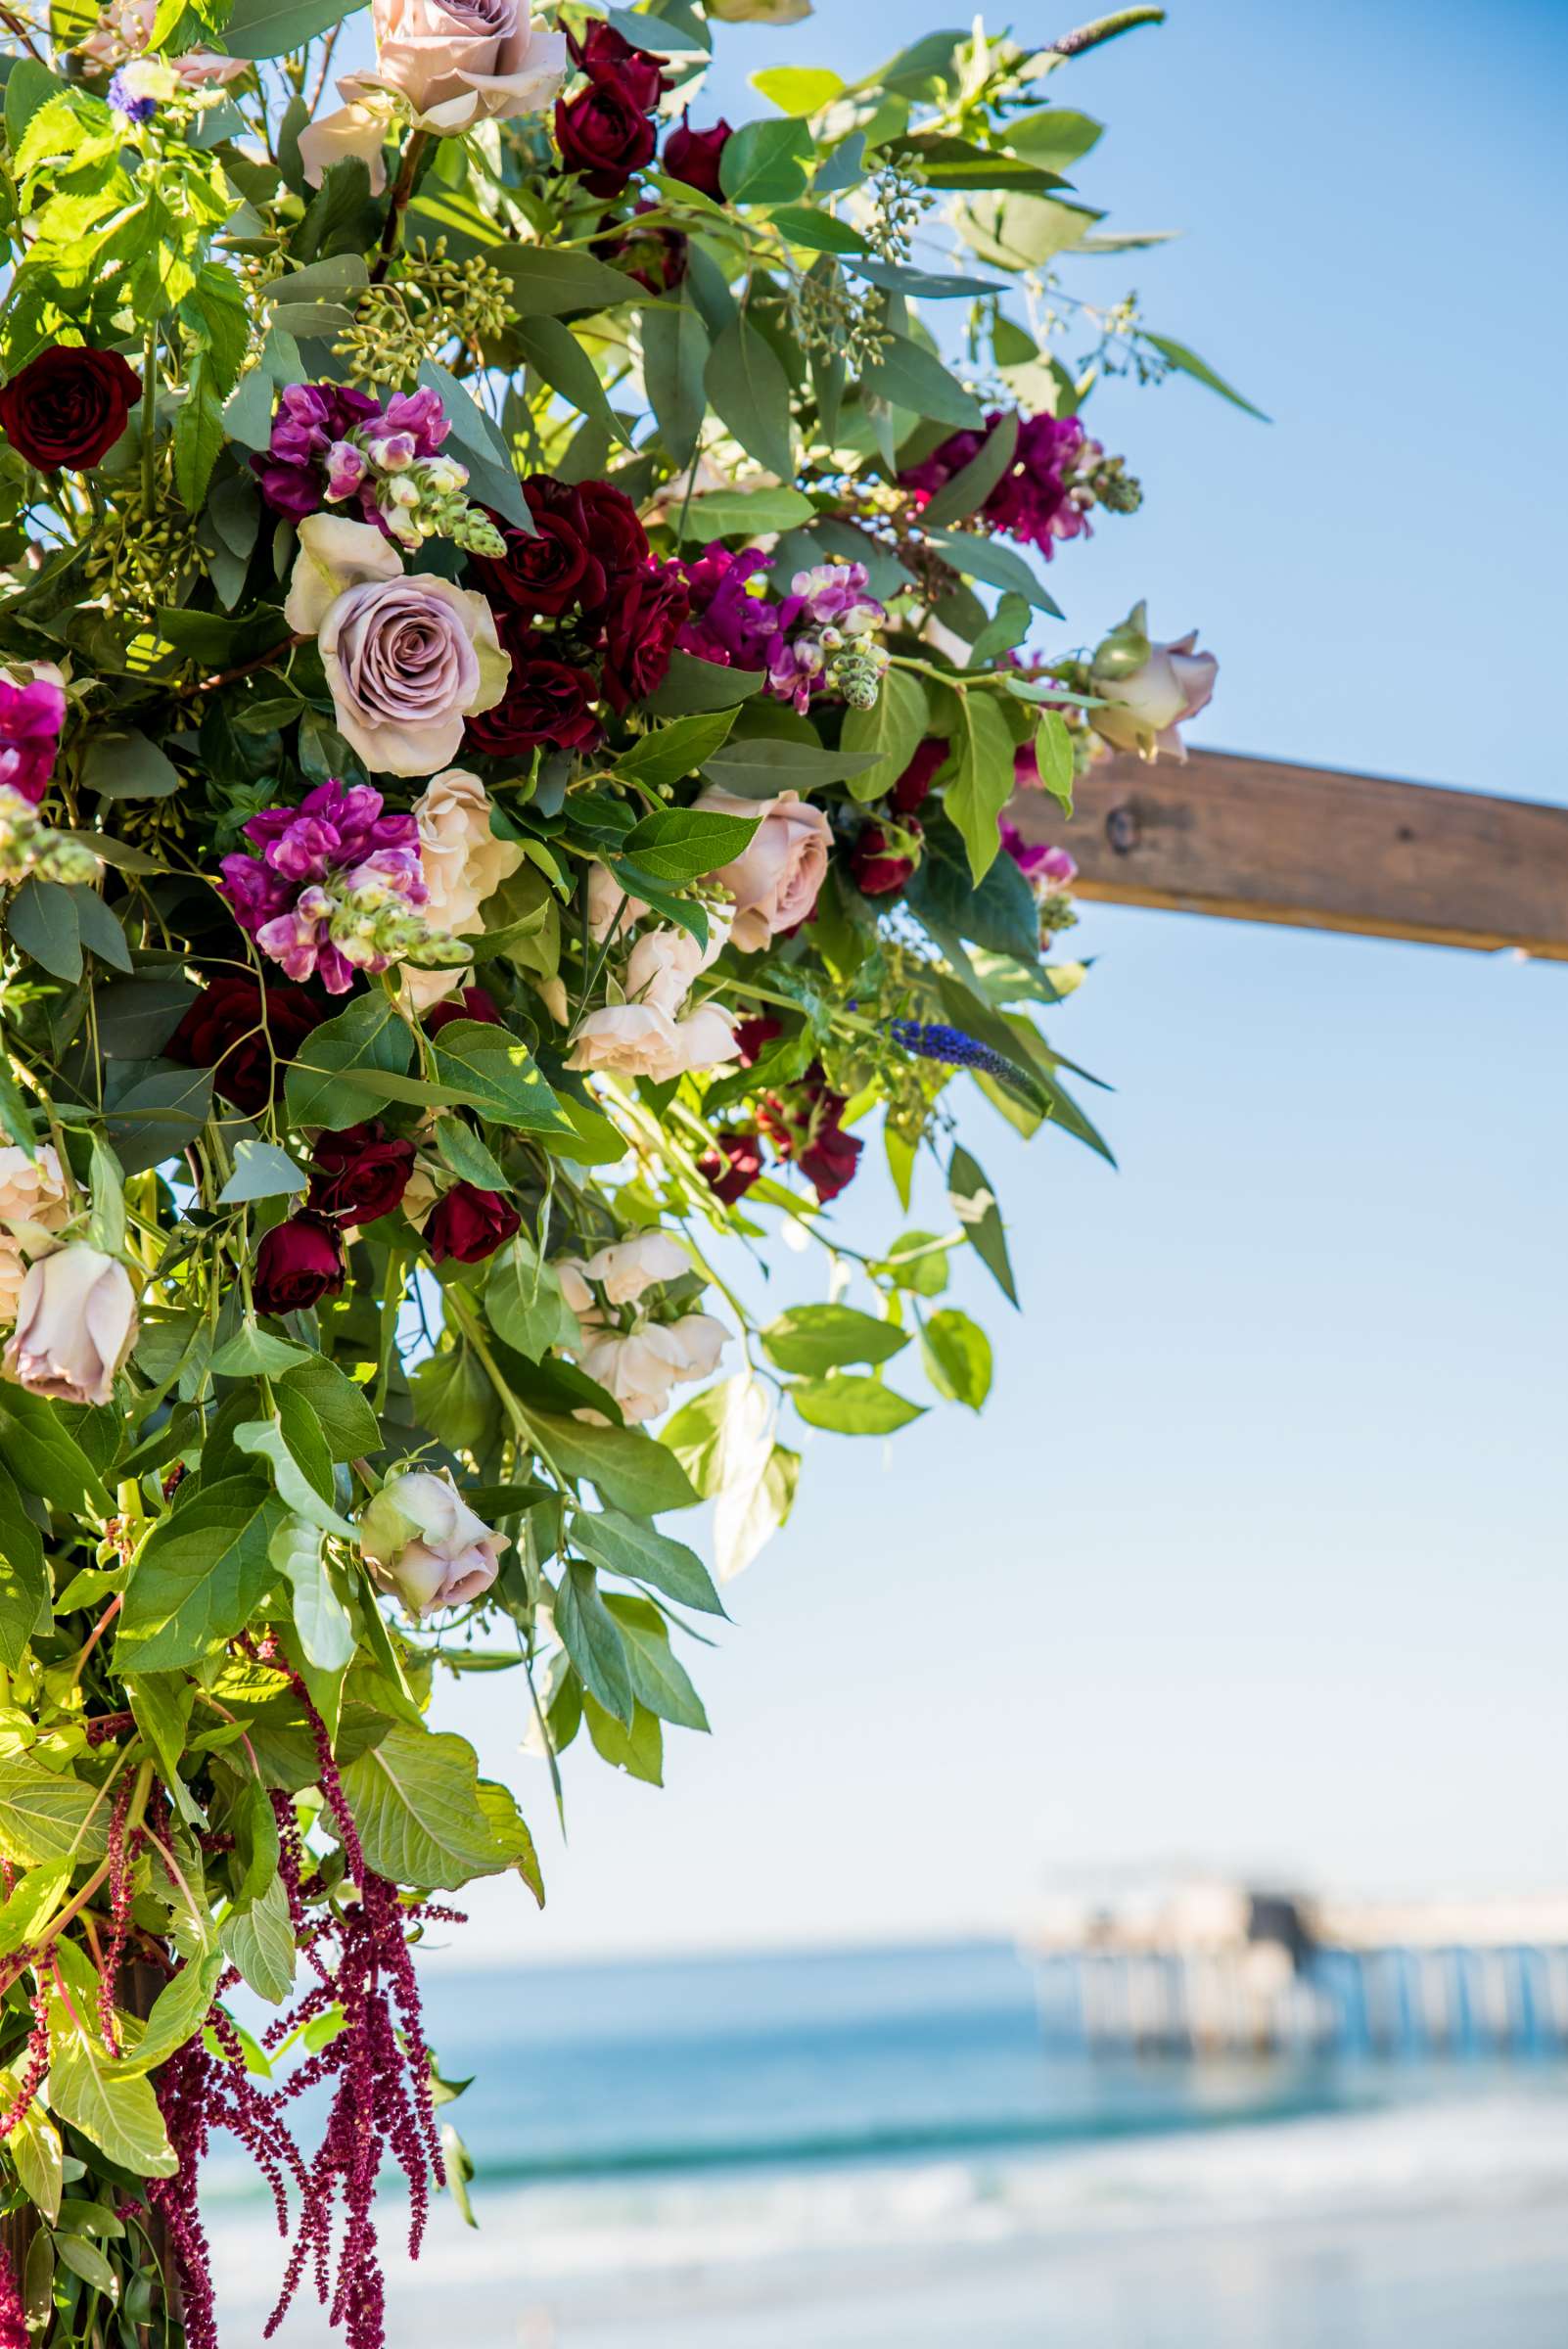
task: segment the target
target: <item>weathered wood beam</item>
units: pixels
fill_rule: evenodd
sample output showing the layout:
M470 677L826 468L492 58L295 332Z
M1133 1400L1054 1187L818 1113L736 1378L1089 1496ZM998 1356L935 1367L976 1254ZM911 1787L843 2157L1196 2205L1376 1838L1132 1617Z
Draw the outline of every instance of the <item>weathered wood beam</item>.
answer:
M1027 836L1067 845L1081 868L1080 893L1086 898L1489 950L1514 947L1544 958L1568 960L1568 808L1214 752L1192 752L1185 764L1163 758L1154 765L1120 756L1091 772L1081 785L1070 823L1043 793L1019 794L1009 812Z

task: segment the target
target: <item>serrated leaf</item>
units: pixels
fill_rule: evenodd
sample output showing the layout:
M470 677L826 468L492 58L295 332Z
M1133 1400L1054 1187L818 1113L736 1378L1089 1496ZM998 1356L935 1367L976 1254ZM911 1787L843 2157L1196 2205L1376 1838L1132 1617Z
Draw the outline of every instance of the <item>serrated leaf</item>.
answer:
M24 1507L19 1488L4 1465L0 1463L0 1663L11 1673L17 1671L43 1613L47 1622L51 1588L40 1530Z
M422 1891L457 1890L476 1877L532 1862L531 1844L521 1817L500 1817L501 1806L481 1782L472 1746L456 1734L429 1732L398 1722L377 1745L343 1769L343 1785L371 1868L393 1883Z
M294 1985L296 1949L286 1890L280 1877L274 1877L257 1897L244 1909L225 1915L218 1928L222 1953L239 1970L250 1989L270 2004L281 2004Z
M133 1569L116 1636L115 1653L120 1671L141 1674L194 1665L239 1634L278 1571L270 1558L270 1543L286 1512L283 1502L255 1477L235 1475L200 1491L153 1530Z
M706 1613L722 1615L724 1610L711 1577L695 1551L658 1531L654 1526L617 1510L576 1511L570 1522L569 1537L574 1545L602 1570L652 1586L676 1602Z
M307 1356L303 1362L285 1371L281 1390L297 1397L308 1407L335 1460L346 1460L378 1451L382 1443L380 1427L365 1389L323 1356Z

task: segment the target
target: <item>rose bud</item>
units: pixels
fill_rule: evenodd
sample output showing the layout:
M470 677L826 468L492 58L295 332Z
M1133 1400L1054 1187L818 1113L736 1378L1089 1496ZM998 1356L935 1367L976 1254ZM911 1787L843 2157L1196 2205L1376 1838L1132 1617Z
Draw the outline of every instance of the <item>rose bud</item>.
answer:
M689 122L689 110L685 110L679 125L667 136L662 163L666 175L689 186L716 202L721 200L719 169L723 150L732 132L724 117L706 130L692 131Z
M901 827L862 826L848 855L851 874L861 894L868 898L886 896L902 889L915 870L916 858L899 849L899 842L918 842L922 829L917 819L909 816Z
M358 1518L361 1549L376 1582L385 1589L395 1591L410 1613L417 1615L432 1607L457 1605L480 1595L494 1583L500 1551L509 1545L509 1538L490 1530L466 1504L447 1472L412 1471L390 1477Z
M389 1134L381 1120L371 1120L337 1132L323 1132L315 1147L308 1203L310 1211L347 1225L366 1224L392 1212L400 1203L414 1166L416 1150L413 1140Z
M725 1205L736 1204L761 1175L763 1165L760 1137L752 1132L735 1130L718 1134L715 1147L698 1160L699 1171L719 1202Z
M441 1197L426 1223L425 1234L433 1263L438 1265L451 1259L468 1265L484 1260L521 1228L521 1215L499 1194L460 1180Z
M262 1314L279 1315L307 1309L342 1291L346 1274L342 1239L337 1226L324 1216L304 1209L265 1234L256 1253L252 1285L254 1305Z
M1123 624L1096 649L1091 669L1092 684L1104 705L1086 713L1091 728L1113 747L1154 760L1162 750L1186 759L1178 725L1203 710L1212 698L1219 663L1213 655L1196 652L1197 630L1171 642L1155 643L1146 635L1146 608L1140 602Z
M102 1405L112 1401L115 1381L137 1338L138 1320L135 1293L127 1271L118 1261L79 1241L43 1256L30 1267L22 1285L15 1328L4 1354L3 1373L30 1391L58 1402Z
M23 458L41 472L95 467L120 437L142 391L141 381L120 355L78 345L55 344L31 360L0 390L0 431Z

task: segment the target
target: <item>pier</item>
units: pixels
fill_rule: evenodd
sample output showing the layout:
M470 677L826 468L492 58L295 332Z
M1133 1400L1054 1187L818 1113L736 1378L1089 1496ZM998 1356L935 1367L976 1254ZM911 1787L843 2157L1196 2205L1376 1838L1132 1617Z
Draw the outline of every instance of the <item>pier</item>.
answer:
M1236 2052L1334 2052L1374 2055L1550 2055L1568 2050L1568 1894L1494 1901L1356 1901L1267 1891L1220 1881L1196 1880L1143 1891L1052 1901L1024 1939L1025 1952L1036 1969L1042 2025L1052 2047L1201 2056Z

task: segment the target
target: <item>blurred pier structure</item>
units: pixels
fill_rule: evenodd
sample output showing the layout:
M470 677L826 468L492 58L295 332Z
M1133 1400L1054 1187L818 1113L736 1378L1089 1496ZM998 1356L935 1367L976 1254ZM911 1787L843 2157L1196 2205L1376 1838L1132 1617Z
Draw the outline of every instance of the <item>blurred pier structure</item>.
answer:
M1385 2055L1548 2054L1568 2051L1568 1894L1489 1901L1352 1901L1258 1890L1220 1880L1196 1879L1091 1896L1063 1896L1046 1903L1024 1939L1024 1953L1036 1969L1043 2030L1054 2048L1186 2054L1313 2051Z

